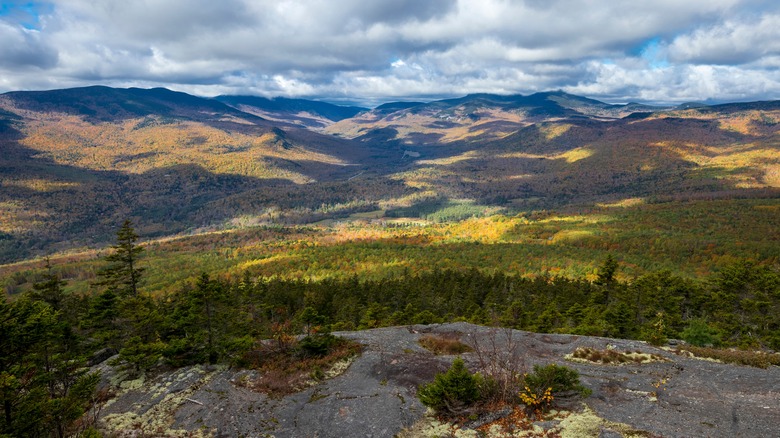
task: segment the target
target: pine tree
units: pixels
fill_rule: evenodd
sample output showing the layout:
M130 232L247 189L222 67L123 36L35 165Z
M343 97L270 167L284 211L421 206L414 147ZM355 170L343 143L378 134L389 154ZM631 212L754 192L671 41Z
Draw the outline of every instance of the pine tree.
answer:
M606 258L598 270L596 284L603 285L609 285L615 282L615 275L617 271L618 267L618 263L611 254L608 254Z
M43 281L33 284L33 291L31 295L34 299L46 302L55 310L60 310L63 302L64 296L63 287L68 283L60 279L58 275L53 273L49 258L47 257L45 261L46 272L43 276Z
M115 250L104 259L111 264L101 270L98 275L103 279L96 283L116 292L119 297L137 296L142 273L144 268L138 268L138 260L144 249L136 244L138 237L133 228L132 223L128 218L117 233L117 243L111 247Z
M97 272L100 279L93 285L106 288L93 299L88 313L85 319L85 325L94 331L92 336L113 348L121 349L124 341L133 336L138 335L139 329L146 331L146 327L139 327L138 321L142 320L144 316L135 311L144 311L146 306L139 306L137 302L141 298L138 293L143 269L138 267L139 256L144 249L136 244L138 236L134 231L131 220L126 220L117 233L117 243L112 246L113 250L105 259L110 264Z

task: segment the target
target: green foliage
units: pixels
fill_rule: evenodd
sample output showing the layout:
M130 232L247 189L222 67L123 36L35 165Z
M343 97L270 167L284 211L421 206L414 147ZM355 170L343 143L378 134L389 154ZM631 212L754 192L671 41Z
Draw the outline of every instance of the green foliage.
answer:
M167 347L166 344L159 341L147 342L143 342L140 337L136 336L131 338L126 342L124 347L119 352L119 360L128 365L136 373L148 371L156 365L161 358Z
M544 395L549 394L554 398L558 398L576 395L586 397L590 395L592 391L581 384L579 378L579 374L576 370L563 366L554 364L550 364L545 366L535 365L532 373L525 374L522 379L521 385L523 389L520 393L526 395L523 399L544 401L549 398ZM550 403L543 402L549 407Z
M121 297L134 297L138 295L138 289L144 268L138 267L138 259L143 251L143 247L136 245L139 236L134 232L132 221L126 219L122 226L117 232L117 243L111 247L115 251L104 258L110 264L97 273L102 279L95 284L116 292Z
M43 275L43 280L35 283L32 285L33 291L31 295L33 299L44 301L48 304L55 310L59 310L65 299L63 288L68 283L60 279L59 275L53 272L48 256L45 260L45 267L46 271Z
M665 314L662 312L657 312L656 317L651 326L645 331L644 337L649 343L656 346L660 346L666 344L668 340L666 336L667 327Z
M230 353L226 348L235 336L240 337L246 334L231 333L231 329L241 327L247 322L230 316L231 312L231 305L237 297L229 293L224 283L210 278L208 274L202 273L194 286L185 287L167 303L167 307L164 336L171 345L166 351L166 356L173 364L183 364L204 362L215 363L223 356Z
M303 355L306 356L323 357L330 353L339 340L340 339L330 333L318 333L306 336L299 341L298 347Z
M716 331L712 329L706 321L700 318L696 318L691 320L686 328L680 333L683 340L692 345L700 347L712 346L719 343L718 335Z
M74 424L91 404L100 375L86 373L85 360L78 341L59 312L55 312L51 306L34 293L11 302L0 301L0 406L4 407L0 418L0 433L15 436L43 436L51 433L57 436L67 436L73 432Z
M433 382L418 387L418 397L423 404L442 414L459 414L476 402L480 394L479 389L483 380L479 375L471 374L466 367L464 361L458 356L447 372L437 374Z
M87 429L82 432L79 436L79 438L103 438L103 436L98 430L93 427L88 427Z
M615 277L617 272L618 266L617 262L612 255L613 254L608 254L601 266L599 267L595 283L601 285L607 285L611 284L615 281Z
M310 335L314 332L320 331L326 320L324 316L320 315L313 307L307 306L300 312L296 318L304 327L306 334Z
M780 347L777 337L777 332L780 328L780 272L767 266L756 265L754 262L742 260L725 267L712 281L712 299L707 305L708 312L718 324L717 328L723 336L722 341L728 344L734 344L745 347L757 347L768 342L774 348Z

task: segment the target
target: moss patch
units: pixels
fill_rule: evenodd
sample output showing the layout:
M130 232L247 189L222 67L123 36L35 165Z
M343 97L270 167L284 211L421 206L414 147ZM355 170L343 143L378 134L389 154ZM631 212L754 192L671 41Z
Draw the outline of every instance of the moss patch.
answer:
M668 360L662 356L656 354L646 353L639 351L632 351L620 352L609 348L602 350L586 347L579 347L573 352L565 356L565 359L574 362L608 365L642 364L654 362L664 362Z
M101 430L107 432L107 436L123 437L137 436L206 437L214 435L209 430L199 430L195 432L170 429L174 421L174 416L179 407L200 388L207 383L219 372L224 371L223 367L218 367L207 373L201 366L195 366L181 371L177 376L180 380L197 375L198 379L182 391L166 394L162 400L156 403L152 407L142 414L127 412L115 414L110 414L101 419ZM134 390L161 395L167 391L170 383L163 388L159 384L145 389L143 379L137 379L126 385L119 384L125 393Z
M625 438L646 438L654 436L650 433L645 431L638 430L626 424L609 421L600 417L591 409L586 405L581 412L573 413L566 418L559 424L561 438L574 438L597 437L601 436L603 430L607 430L619 433Z

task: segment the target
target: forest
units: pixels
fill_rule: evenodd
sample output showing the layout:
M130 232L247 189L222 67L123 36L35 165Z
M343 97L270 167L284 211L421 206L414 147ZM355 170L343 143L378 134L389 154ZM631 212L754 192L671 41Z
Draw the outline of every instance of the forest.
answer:
M87 367L118 352L116 364L135 374L199 363L223 363L230 366L251 367L261 363L265 339L280 341L302 335L302 354L320 354L334 343L331 331L367 329L384 326L463 321L547 333L561 333L639 339L660 345L670 338L687 340L691 345L780 350L780 271L771 265L740 259L703 278L686 278L666 270L649 272L629 280L618 279L622 266L610 253L600 262L594 279L564 277L547 273L531 277L495 271L441 269L377 278L352 276L315 279L255 276L248 270L238 278L212 276L204 272L167 293L149 294L144 287L149 262L130 221L126 221L117 233L116 243L104 258L88 292L66 292L67 285L46 261L47 270L30 290L0 302L0 398L3 406L0 433L11 436L100 436L93 427L95 409L100 406L99 375Z
M660 345L679 339L694 347L757 357L756 367L779 362L780 330L780 169L777 158L780 111L775 101L693 108L646 108L638 114L632 106L610 105L559 92L510 97L476 95L424 104L384 106L346 118L321 114L313 119L277 109L227 106L217 101L168 91L90 87L37 93L6 93L0 100L0 299L0 436L101 436L95 427L109 387L95 365L107 362L130 378L195 364L256 369L269 376L306 363L317 376L328 357L355 354L361 348L338 338L339 331L458 321L538 332L637 339ZM271 381L266 389L279 392L290 386Z

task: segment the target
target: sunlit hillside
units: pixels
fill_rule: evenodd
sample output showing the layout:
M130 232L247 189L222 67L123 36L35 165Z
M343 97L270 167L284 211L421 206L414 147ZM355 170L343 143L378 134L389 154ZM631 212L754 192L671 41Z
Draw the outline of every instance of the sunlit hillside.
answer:
M447 269L501 272L523 276L546 275L594 279L597 268L607 254L613 254L621 263L620 278L627 280L649 272L665 270L687 277L707 276L738 260L753 260L770 266L780 263L780 199L668 202L648 205L639 199L627 199L620 202L558 212L539 212L514 216L496 215L440 224L429 220L381 219L382 211L356 215L341 222L311 226L238 227L231 230L150 241L144 244L145 290L156 294L173 291L181 285L191 283L202 271L218 277L240 278L244 276L318 280L354 276L364 279L375 279ZM70 290L89 290L106 251L87 251L52 256L55 271L68 281ZM0 267L0 273L6 293L18 293L29 288L44 274L43 261L39 259ZM431 213L431 218L442 213L440 209Z
M780 194L780 109L774 101L691 108L660 108L634 104L612 105L560 92L518 96L475 95L426 103L390 103L370 111L300 100L276 100L222 96L216 101L163 90L92 88L11 94L0 95L0 173L0 261L10 262L76 248L97 248L111 241L114 230L126 218L132 219L142 237L151 238L264 225L325 224L354 219L426 221L440 223L499 214L511 216L613 205L651 205L670 201L730 199L776 199Z

